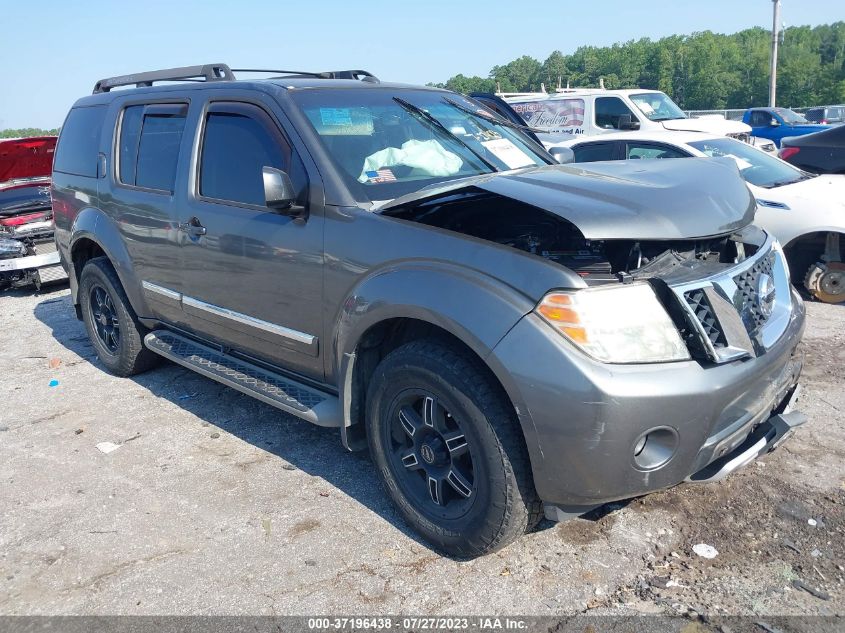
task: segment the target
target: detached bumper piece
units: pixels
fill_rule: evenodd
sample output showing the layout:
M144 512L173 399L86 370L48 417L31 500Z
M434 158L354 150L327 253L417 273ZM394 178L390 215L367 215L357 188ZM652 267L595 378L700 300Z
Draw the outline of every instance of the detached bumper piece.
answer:
M719 481L763 455L772 451L789 438L797 427L805 423L808 419L803 413L797 412L775 414L752 431L742 444L729 454L718 459L699 471L689 476L685 481L693 483L707 483Z
M7 244L13 242L22 246L20 256L0 258L0 286L24 287L34 283L38 289L44 284L62 281L67 279L67 275L60 263L59 255L52 237L48 240L40 241L29 247L16 240L4 239ZM28 252L33 254L23 254Z

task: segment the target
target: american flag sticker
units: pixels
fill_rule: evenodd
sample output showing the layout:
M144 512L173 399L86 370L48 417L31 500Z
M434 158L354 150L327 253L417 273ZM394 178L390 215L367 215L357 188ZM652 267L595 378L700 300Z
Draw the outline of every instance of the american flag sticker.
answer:
M369 182L374 183L392 182L397 180L396 178L390 169L383 168L375 171L367 171L366 174Z

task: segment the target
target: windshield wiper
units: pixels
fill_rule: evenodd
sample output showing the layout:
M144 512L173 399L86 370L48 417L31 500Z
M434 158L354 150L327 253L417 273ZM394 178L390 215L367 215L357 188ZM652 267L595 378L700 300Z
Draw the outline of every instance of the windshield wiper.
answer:
M419 119L426 122L435 129L446 135L459 143L478 159L486 166L494 172L500 171L494 164L485 158L462 139L451 131L441 122L429 113L415 105L399 97L394 97L392 99L410 113L414 115Z
M444 97L445 102L460 110L473 116L482 118L504 126L523 131L529 131L533 133L544 133L544 130L528 126L515 123L505 118L493 110L487 110L477 111L467 107L447 97Z
M524 125L517 124L507 119L494 111L475 111L447 97L444 97L445 102L458 109L476 118L480 118L498 124L520 131L527 131L534 134L541 133L545 133L543 130ZM531 136L527 137L536 145L539 145ZM545 154L549 151L540 144L539 144Z
M800 177L792 179L785 179L772 182L765 186L765 188L774 188L791 184L804 180L806 178Z

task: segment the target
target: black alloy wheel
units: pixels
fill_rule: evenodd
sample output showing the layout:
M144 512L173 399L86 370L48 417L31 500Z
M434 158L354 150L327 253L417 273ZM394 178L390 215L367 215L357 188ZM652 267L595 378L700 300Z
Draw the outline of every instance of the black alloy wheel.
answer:
M422 391L410 391L402 394L395 400L391 417L392 423L383 427L388 437L384 438L385 445L390 447L391 461L398 480L417 507L423 508L438 517L454 519L464 515L474 501L474 473L472 456L467 439L459 421L455 419L445 405L432 394Z
M120 376L131 376L155 366L161 358L144 347L143 339L147 331L141 324L129 301L119 278L114 268L106 257L98 257L90 260L83 266L79 281L78 300L87 332L98 358L110 373Z
M117 354L120 346L120 327L119 318L112 299L107 290L98 284L91 287L89 300L93 323L97 336L105 348L112 354Z
M530 463L520 423L505 392L478 357L450 340L434 339L413 340L389 352L376 367L368 386L366 398L366 432L370 453L388 495L409 525L438 550L459 558L474 557L502 548L536 524L543 512L534 487Z

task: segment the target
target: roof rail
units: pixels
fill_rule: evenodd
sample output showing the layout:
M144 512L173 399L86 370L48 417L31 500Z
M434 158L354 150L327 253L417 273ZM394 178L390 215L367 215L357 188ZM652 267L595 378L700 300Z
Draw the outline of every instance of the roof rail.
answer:
M369 72L364 70L345 70L318 72L280 70L268 69L230 69L228 65L220 63L159 70L102 79L96 83L93 92L95 94L107 92L116 87L134 85L138 87L147 87L152 86L154 82L169 81L232 81L237 80L233 72L254 73L274 73L288 77L328 79L351 79L379 83L379 79Z
M308 77L322 79L349 79L380 83L378 78L371 73L365 70L343 70L316 72L272 69L232 69L233 72L246 73L273 73L290 78L306 78ZM275 78L285 78L280 76Z
M194 80L215 81L233 81L235 77L228 65L220 63L195 66L190 66L153 71L102 79L96 83L93 92L94 94L107 92L116 87L131 85L138 87L152 86L154 82L163 81Z

